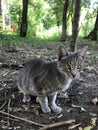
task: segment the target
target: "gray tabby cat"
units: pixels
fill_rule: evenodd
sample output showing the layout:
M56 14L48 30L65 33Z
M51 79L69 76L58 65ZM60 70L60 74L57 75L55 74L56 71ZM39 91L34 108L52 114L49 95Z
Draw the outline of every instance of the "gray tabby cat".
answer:
M69 88L70 83L71 83L73 78L79 77L79 75L83 67L85 54L87 50L87 46L82 49L80 50L82 51L74 52L68 52L66 51L64 46L60 46L58 49L58 60L53 61L49 62L44 61L40 59L33 59L29 61L25 64L24 68L21 69L18 78L18 85L19 91L20 89L24 96L23 98L23 102L27 102L30 101L30 94L32 95L36 95L39 102L41 106L42 111L45 113L47 113L51 111L51 110L55 112L60 113L62 110L62 108L58 106L57 107L56 101L58 92L63 91L64 91Z

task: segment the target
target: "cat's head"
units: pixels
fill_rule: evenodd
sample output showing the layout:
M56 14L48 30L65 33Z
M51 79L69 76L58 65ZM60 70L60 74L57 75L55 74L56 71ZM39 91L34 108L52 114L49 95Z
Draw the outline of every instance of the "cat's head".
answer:
M88 48L88 46L86 46L79 51L75 52L67 52L64 46L60 46L58 49L58 59L61 65L63 71L68 74L69 77L73 78L77 77L78 73L79 75L81 71L82 71L84 63L84 59Z

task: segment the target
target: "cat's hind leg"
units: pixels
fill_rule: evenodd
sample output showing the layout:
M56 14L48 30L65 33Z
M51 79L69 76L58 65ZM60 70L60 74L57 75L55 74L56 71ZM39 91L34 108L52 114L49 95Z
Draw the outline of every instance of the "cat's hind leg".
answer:
M56 102L57 96L57 92L54 93L53 92L50 96L49 94L49 102L52 110L57 113L61 113L62 109L61 107L57 106Z
M48 113L52 111L51 110L49 106L48 105L48 98L43 96L42 97L40 96L38 97L37 98L37 102L39 102L41 106L41 108L44 113Z

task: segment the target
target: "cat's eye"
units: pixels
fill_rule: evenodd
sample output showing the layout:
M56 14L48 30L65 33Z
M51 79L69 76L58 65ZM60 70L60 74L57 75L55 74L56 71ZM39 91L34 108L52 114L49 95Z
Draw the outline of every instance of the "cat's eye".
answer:
M81 66L79 65L78 64L77 69L80 69Z

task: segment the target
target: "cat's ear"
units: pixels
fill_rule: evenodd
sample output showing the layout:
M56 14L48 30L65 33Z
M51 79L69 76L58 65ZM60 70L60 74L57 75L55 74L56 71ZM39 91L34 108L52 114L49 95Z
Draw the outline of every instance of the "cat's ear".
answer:
M59 46L58 49L58 59L60 60L65 57L69 55L68 54L64 46L62 45L63 46Z
M83 48L78 52L77 52L80 56L85 57L86 54L88 49L88 46L86 46Z

